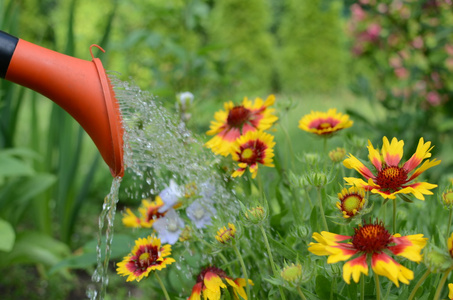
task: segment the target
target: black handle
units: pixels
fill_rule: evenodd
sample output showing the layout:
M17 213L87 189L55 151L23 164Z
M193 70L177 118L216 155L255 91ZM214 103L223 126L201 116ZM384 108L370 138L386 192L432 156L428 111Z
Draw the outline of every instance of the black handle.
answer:
M8 34L2 31L0 31L0 76L1 78L5 78L11 59L16 47L16 46L18 42L18 38Z

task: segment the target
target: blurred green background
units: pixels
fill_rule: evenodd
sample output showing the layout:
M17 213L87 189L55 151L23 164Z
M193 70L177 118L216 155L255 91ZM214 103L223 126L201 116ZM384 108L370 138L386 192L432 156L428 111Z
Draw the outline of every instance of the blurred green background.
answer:
M143 90L151 93L176 116L176 94L190 90L195 99L188 112L193 116L187 122L188 128L203 139L215 112L228 100L238 103L246 96L252 99L275 93L281 123L287 127L296 151L315 151L313 140L302 135L297 127L298 120L312 110L326 110L334 107L349 114L356 122L349 135L380 142L383 135L405 139L408 148L414 149L420 136L432 141L443 161L434 178L451 173L451 133L453 129L451 114L452 76L452 15L437 1L404 1L397 7L394 1L357 1L302 0L129 0L121 1L97 0L0 0L0 29L34 44L90 61L89 45L98 43L106 52L95 51L106 69L118 72L121 79L133 81ZM0 235L6 242L0 248L0 267L10 275L0 278L0 295L5 299L79 299L84 297L93 269L93 250L87 246L96 236L98 219L104 197L108 194L112 178L93 143L69 115L50 101L32 91L3 80L0 84ZM112 278L109 288L111 294L141 298L145 294L119 278ZM72 255L92 251L91 255L67 268L51 269ZM120 248L112 256L121 257L126 251ZM120 199L120 207L128 203L128 199ZM277 142L282 133L276 132Z

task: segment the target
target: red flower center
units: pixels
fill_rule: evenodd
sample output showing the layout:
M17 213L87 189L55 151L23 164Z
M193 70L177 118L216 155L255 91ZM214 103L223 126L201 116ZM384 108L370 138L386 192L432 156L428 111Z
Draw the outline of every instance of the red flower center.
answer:
M327 118L322 118L314 120L309 124L309 128L312 129L322 130L327 129L333 129L339 122L340 121L330 117Z
M395 166L387 166L379 172L376 179L376 183L383 189L388 189L386 190L394 191L398 189L407 182L407 171L402 168Z
M148 245L144 246L141 246L137 251L136 255L130 260L134 263L135 269L135 270L144 271L149 267L154 265L158 265L161 263L156 260L159 258L159 251L157 246L153 246Z
M166 212L160 213L159 214L158 209L163 205L160 205L156 207L151 207L148 209L147 216L147 222L150 222L151 220L155 220L160 218L164 216L165 216Z
M237 128L241 128L246 122L250 120L251 115L251 111L243 106L242 105L240 106L236 106L232 108L229 112L227 119L227 123L232 127Z
M376 221L374 224L366 224L357 228L354 228L355 232L352 238L352 243L357 250L368 253L372 253L379 252L388 247L389 242L390 244L391 235L385 228L381 222Z
M245 163L249 165L256 163L256 162L263 163L264 155L267 148L266 144L259 140L253 140L243 144L240 148L240 155L239 162Z

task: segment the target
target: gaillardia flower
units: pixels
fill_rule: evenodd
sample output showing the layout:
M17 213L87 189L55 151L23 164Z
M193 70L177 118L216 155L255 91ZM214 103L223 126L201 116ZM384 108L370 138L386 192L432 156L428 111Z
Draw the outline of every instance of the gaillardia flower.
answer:
M353 187L348 188L350 189L345 188L338 194L338 198L341 202L336 202L336 206L342 213L344 218L350 218L356 215L363 207L365 203L365 191L363 188Z
M143 277L147 277L152 270L159 270L176 261L172 258L168 257L171 253L171 245L167 245L161 246L161 240L153 236L149 236L146 238L140 238L135 241L135 246L130 254L117 264L118 268L116 270L119 275L128 277L126 281L130 281L137 280L138 283Z
M442 161L434 159L432 161L426 160L419 168L415 169L425 159L431 157L431 142L424 143L423 138L420 138L416 151L409 160L402 164L400 163L403 155L403 150L404 142L393 138L390 144L387 137L383 137L383 145L381 151L375 150L369 140L368 143L369 159L375 168L375 174L353 155L349 154L349 157L343 161L344 166L348 168L357 170L368 182L358 178L348 177L343 179L349 184L364 188L374 193L380 194L383 198L395 199L397 194L413 194L417 199L424 200L424 195L429 195L433 193L429 190L438 186L427 182L411 182L428 169L439 164Z
M234 224L230 223L228 223L228 228L225 226L217 231L217 235L215 237L217 241L223 244L227 243L228 242L234 238L236 233L236 228Z
M232 177L242 176L248 166L253 179L257 174L259 164L273 168L272 159L274 155L273 150L275 143L273 140L273 136L265 132L259 131L250 131L238 138L232 146L231 149L231 153L233 160L238 162L239 167L232 175Z
M214 116L215 121L211 121L210 130L206 133L209 135L216 135L211 139L205 145L209 148L216 154L227 156L230 152L230 148L236 139L250 131L265 130L269 129L279 118L272 113L276 110L269 107L275 103L275 95L270 95L264 102L261 98L256 98L253 103L245 97L241 105L234 105L231 101L224 103L224 110L217 111Z
M155 200L151 201L148 199L143 199L141 205L138 210L139 210L139 218L128 208L126 209L126 213L123 217L122 222L126 227L141 228L151 228L154 222L165 215L165 212L161 213L157 210L164 204L162 200L159 196L156 196Z
M225 271L221 269L214 266L210 266L203 269L197 277L196 282L192 290L192 292L188 300L201 300L202 295L204 300L221 300L221 288L226 290L227 286L225 282L233 288L234 296L235 299L239 299L238 295L240 295L243 299L247 300L247 296L243 288L246 286L246 280L242 278L234 279L228 276ZM249 285L253 285L253 281L249 279Z
M399 287L399 282L409 284L409 280L414 278L413 272L395 261L389 254L401 256L415 262L420 262L422 258L421 251L427 243L427 239L421 234L402 236L398 234L391 235L386 229L381 222L376 221L375 223L360 225L355 229L354 235L350 236L340 235L328 232L314 233L313 237L318 243L310 243L308 250L316 255L322 256L328 255L327 263L335 263L341 261L345 261L351 258L343 267L343 278L349 285L351 277L357 284L361 274L368 275L368 261L371 260L371 267L375 275L387 276L395 285Z
M334 133L340 130L351 127L353 125L353 121L349 119L349 115L340 113L337 113L336 109L329 109L327 112L311 111L311 113L303 116L299 122L299 128L305 131L313 133L322 136L329 135Z

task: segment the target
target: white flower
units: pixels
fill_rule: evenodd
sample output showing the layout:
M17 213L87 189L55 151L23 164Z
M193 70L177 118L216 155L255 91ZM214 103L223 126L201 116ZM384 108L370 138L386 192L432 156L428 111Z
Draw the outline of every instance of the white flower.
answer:
M162 200L165 203L158 210L159 213L162 213L168 210L174 206L179 200L183 195L183 194L179 186L172 180L171 180L169 186L162 191L159 195Z
M157 219L153 224L153 229L157 232L162 244L167 243L172 245L177 242L184 226L184 222L179 216L174 209L170 209L163 218Z
M187 215L190 220L195 223L196 228L203 228L207 226L212 224L211 221L212 217L216 212L215 208L208 204L204 203L203 203L199 200L195 200L194 202L187 207L186 212Z
M190 92L186 91L188 92L183 92L177 95L178 98L181 105L181 107L185 108L186 106L192 104L194 99L194 95Z

